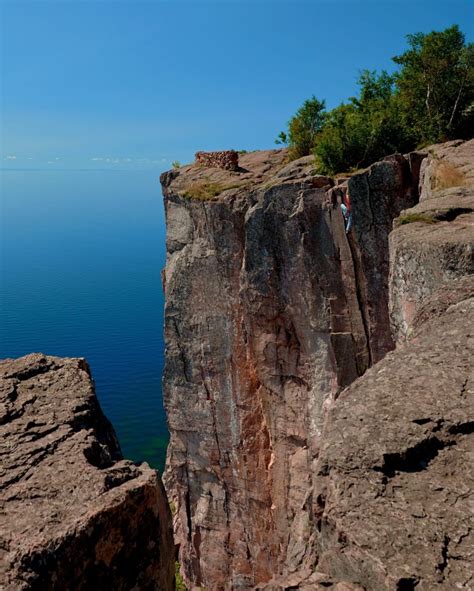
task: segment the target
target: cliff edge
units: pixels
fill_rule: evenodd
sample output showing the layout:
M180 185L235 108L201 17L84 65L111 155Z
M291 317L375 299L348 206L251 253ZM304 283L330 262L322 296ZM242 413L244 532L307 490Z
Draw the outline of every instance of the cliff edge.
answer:
M389 319L389 234L396 216L419 201L419 172L424 153L390 157L351 177L337 181L315 174L311 156L287 164L285 150L243 154L238 171L192 165L161 175L167 222L167 265L164 273L166 364L164 376L164 394L171 437L164 483L176 507L175 538L187 583L212 589L251 589L278 576L316 567L319 510L315 512L314 495L319 479L316 467L322 443L322 432L327 410L341 391L394 348ZM351 194L353 229L346 235L339 203L348 189Z
M131 589L171 591L174 587L174 550L169 509L161 482L156 472L145 464L137 465L123 459L113 429L99 407L88 365L84 359L67 359L34 354L19 359L0 361L0 421L2 464L0 482L2 514L0 587L6 591L35 590L76 590L127 591Z

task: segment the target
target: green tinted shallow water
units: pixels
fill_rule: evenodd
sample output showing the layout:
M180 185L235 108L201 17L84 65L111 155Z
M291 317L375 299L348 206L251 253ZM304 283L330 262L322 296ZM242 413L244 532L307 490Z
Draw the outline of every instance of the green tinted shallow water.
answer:
M52 355L85 357L90 363L102 408L116 430L125 456L135 461L146 461L158 469L163 468L168 437L161 392L164 347L162 334L163 316L163 298L160 273L165 261L165 228L161 193L157 172L101 171L0 171L2 200L0 302L0 357L15 357L32 352L40 352Z

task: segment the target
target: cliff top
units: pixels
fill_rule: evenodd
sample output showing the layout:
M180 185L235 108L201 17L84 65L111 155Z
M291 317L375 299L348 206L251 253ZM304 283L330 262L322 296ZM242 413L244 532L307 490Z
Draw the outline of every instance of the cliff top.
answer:
M225 170L217 166L208 166L198 161L164 173L160 177L164 192L200 200L214 200L220 197L224 198L241 192L298 180L310 181L317 187L321 188L341 184L351 176L365 171L359 171L345 175L338 175L338 180L317 173L313 156L309 155L288 163L288 149L255 151L239 155L239 166L237 170ZM425 187L421 187L425 199L433 196L433 191L427 187L434 187L438 197L440 191L454 187L474 188L474 141L455 140L446 143L429 146L418 153L421 157L427 155L426 162L428 166Z
M427 148L428 156L422 163L420 173L420 202L412 208L403 211L396 223L398 227L392 236L392 241L399 240L427 245L429 243L441 245L471 243L474 230L474 140L466 141L457 140Z
M332 181L327 177L316 173L313 156L307 156L288 163L288 149L257 151L239 155L239 167L236 171L213 167L205 166L199 163L193 163L164 173L160 178L164 190L185 197L203 200L212 200L218 197L232 195L241 191L299 179L312 179L317 186L332 186Z

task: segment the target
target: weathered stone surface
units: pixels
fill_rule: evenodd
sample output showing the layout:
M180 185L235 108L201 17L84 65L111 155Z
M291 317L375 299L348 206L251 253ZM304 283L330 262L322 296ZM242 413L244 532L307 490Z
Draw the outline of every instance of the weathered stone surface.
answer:
M33 354L19 359L0 361L0 423L2 463L0 477L2 523L0 531L2 565L0 576L0 587L6 591L35 590L102 590L172 590L174 575L174 550L169 509L159 477L147 464L137 465L123 459L112 427L102 413L95 395L89 369L84 359L65 359Z
M256 587L262 591L281 591L285 590L312 591L366 591L360 585L351 583L347 581L340 581L329 575L308 569L297 572L279 579L273 580L263 586Z
M419 182L420 200L422 201L433 197L436 192L445 188L453 186L462 186L474 188L474 140L467 141L457 140L445 143L434 145L427 149L428 156L421 164Z
M325 409L330 400L394 346L388 328L388 234L394 217L417 200L418 177L413 177L408 160L400 156L387 159L348 180L353 212L354 231L347 237L332 180L314 175L308 158L286 165L284 150L243 155L240 174L215 169L204 171L192 166L162 175L167 222L166 310L165 315L166 364L163 391L171 435L165 479L167 490L176 506L175 531L185 577L192 584L212 589L249 589L276 576L313 568L317 560L315 546L318 533L312 501ZM198 201L182 197L188 185L204 178L230 187L215 201Z
M198 165L221 168L225 170L237 170L239 166L239 154L234 150L225 150L227 151L204 152L196 152L195 156L195 160Z
M391 289L390 309L393 332L401 342L406 338L410 324L418 308L424 300L439 287L454 279L474 272L473 246L474 242L474 214L458 216L454 221L431 224L416 222L402 226L394 231L389 238L392 252L390 281Z
M448 287L446 293L436 293L426 305L423 321L419 321L416 334L406 346L391 353L341 394L330 412L325 426L321 453L316 469L319 475L318 487L314 490L315 514L319 511L318 530L318 569L336 578L356 582L369 591L410 590L422 591L468 589L473 587L474 534L472 511L474 485L473 452L474 337L470 320L474 313L474 300L466 283L456 289ZM437 305L440 300L446 302L440 309Z
M445 313L447 309L461 301L474 298L474 275L469 275L451 281L444 287L436 291L429 297L425 299L417 311L410 326L410 333L411 337L415 337L423 327L424 324L427 320L441 316Z
M390 234L390 312L393 334L398 341L403 341L406 337L413 318L424 299L440 287L457 278L474 273L474 184L470 181L474 179L474 141L468 142L450 142L446 145L434 147L443 158L434 162L455 163L463 175L461 181L464 185L438 189L436 183L436 178L425 173L424 185L422 191L424 198L418 205L402 212L400 221L410 222L399 226Z

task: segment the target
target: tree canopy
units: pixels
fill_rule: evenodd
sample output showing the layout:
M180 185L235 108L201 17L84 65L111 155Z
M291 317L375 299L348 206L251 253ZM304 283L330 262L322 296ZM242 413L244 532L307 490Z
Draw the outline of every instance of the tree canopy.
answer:
M326 112L325 101L314 96L306 101L288 123L288 131L280 133L277 143L287 143L291 160L313 153L320 172L332 174L345 170L362 167L390 153L410 150L423 145L455 138L469 138L474 136L474 43L467 44L459 26L455 25L441 32L418 33L407 36L408 50L392 59L399 68L394 74L366 70L361 72L358 82L359 94L332 110Z
M314 96L310 99L306 100L300 108L288 123L288 132L281 132L276 143L288 143L292 159L295 159L310 154L315 144L317 135L322 130L324 122L325 101L320 101Z
M407 36L409 47L407 51L392 59L402 67L397 76L397 88L407 125L412 126L419 142L434 142L453 138L468 133L472 134L472 113L474 97L474 43L466 44L464 36L456 24L442 32L434 31L428 34L417 33Z

